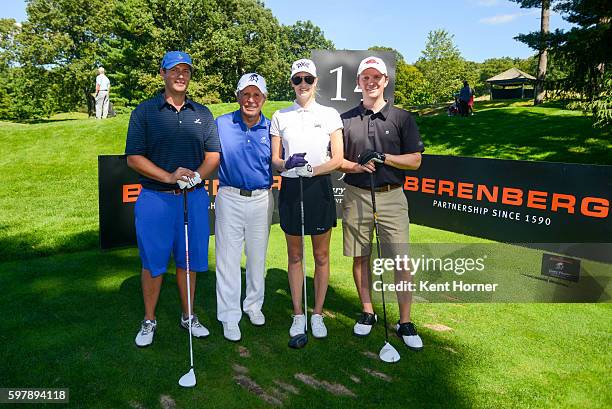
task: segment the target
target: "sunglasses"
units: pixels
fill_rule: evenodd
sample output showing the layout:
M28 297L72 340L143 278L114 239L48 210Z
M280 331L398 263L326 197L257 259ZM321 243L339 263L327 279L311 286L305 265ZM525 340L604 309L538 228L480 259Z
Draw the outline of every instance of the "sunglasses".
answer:
M303 79L307 84L312 85L314 82L316 77L308 75L310 76L295 76L291 78L292 83L297 86L301 84Z

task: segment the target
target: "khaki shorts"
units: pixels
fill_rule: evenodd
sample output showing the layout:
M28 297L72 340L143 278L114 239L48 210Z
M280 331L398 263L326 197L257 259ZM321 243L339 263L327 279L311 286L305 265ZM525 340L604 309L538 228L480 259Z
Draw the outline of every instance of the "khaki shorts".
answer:
M343 200L343 254L348 257L365 256L371 254L371 244L374 227L374 222L370 190L361 189L347 184ZM376 201L378 217L379 235L383 257L389 257L393 255L388 252L395 254L408 254L409 228L408 203L402 188L397 188L390 191L376 193Z

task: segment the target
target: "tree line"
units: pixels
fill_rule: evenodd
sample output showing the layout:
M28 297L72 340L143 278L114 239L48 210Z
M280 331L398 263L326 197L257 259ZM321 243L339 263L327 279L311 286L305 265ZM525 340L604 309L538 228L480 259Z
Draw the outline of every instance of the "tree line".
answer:
M271 100L285 100L293 97L286 74L293 60L309 56L312 49L335 49L334 45L314 23L301 20L292 25L282 25L260 0L27 0L27 20L20 24L11 19L0 19L0 119L22 119L48 116L56 112L80 110L89 104L97 66L104 66L112 83L112 99L115 107L131 107L157 92L163 85L157 72L161 56L169 49L185 50L194 57L195 69L190 88L190 96L202 103L228 102L234 100L234 85L242 73L257 70L267 79ZM524 59L506 57L488 59L481 63L465 60L453 40L453 35L444 30L434 30L429 33L420 57L414 64L407 63L399 52L383 45L370 48L395 51L397 60L395 100L399 105L408 106L448 102L466 79L479 95L487 92L486 79L514 66L539 78L541 86L552 95L576 98L579 106L594 113L600 124L609 123L612 112L610 99L611 79L609 68L611 35L609 2L602 0L514 0L524 7L553 7L576 26L569 31L549 33L542 30L516 36L535 50L535 56ZM546 61L542 75L542 54Z

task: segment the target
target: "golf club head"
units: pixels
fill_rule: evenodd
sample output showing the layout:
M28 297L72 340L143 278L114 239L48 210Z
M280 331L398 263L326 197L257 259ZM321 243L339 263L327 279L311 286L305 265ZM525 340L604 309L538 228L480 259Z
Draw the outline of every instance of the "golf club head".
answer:
M291 348L296 349L300 349L304 347L307 343L308 341L308 337L306 333L302 334L300 334L293 337L289 340L288 346Z
M196 384L196 379L195 374L193 368L190 369L190 370L179 379L179 385L183 387L194 387Z
M389 363L394 363L399 361L400 357L399 353L392 345L387 342L386 342L379 352L379 358L383 361Z

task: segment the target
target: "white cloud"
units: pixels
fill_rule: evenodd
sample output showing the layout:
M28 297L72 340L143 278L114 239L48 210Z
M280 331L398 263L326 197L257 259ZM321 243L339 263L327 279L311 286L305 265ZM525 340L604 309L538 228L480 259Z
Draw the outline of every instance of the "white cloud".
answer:
M512 21L519 17L524 16L530 15L539 14L539 10L531 10L531 11L508 14L498 15L490 17L483 18L479 20L480 23L490 25L504 24Z

